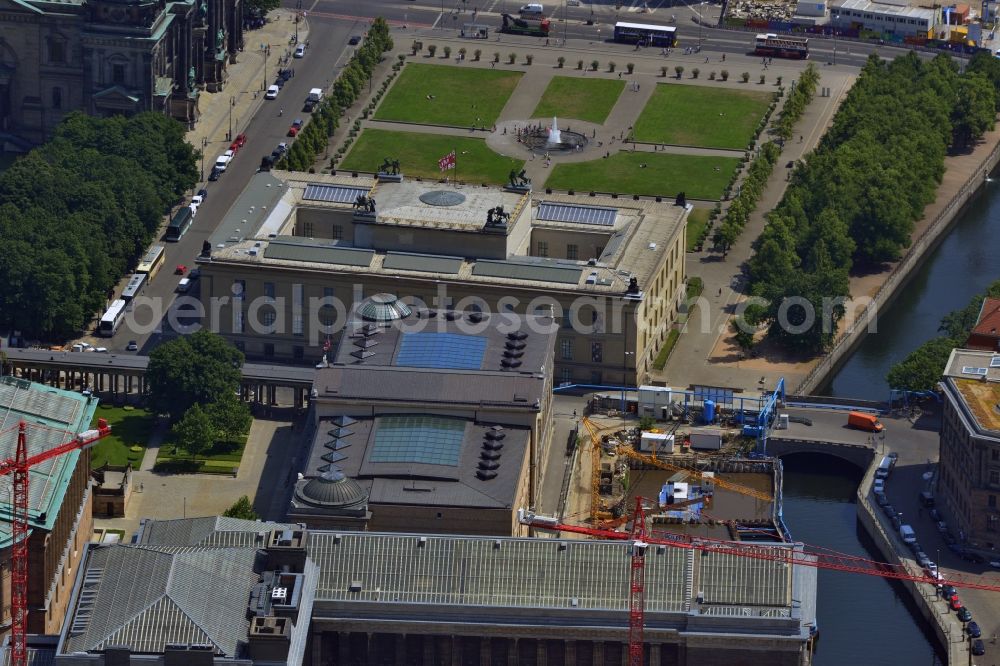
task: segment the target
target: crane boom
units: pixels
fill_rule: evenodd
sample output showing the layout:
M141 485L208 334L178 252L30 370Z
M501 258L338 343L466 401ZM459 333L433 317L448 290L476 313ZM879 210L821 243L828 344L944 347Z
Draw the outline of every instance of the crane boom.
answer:
M12 539L11 574L11 611L12 617L11 666L27 666L28 662L26 641L27 631L27 599L29 554L28 549L29 517L29 471L32 466L76 450L84 449L110 434L111 429L106 420L101 417L97 428L83 432L73 439L60 445L29 457L27 453L27 424L22 420L17 427L17 444L14 457L0 461L0 475L13 475L13 501L11 527Z
M759 500L769 502L773 500L773 496L769 493L729 481L716 476L710 477L700 470L678 466L665 462L660 459L640 453L629 446L621 445L616 448L617 453L638 461L664 469L672 471L682 472L700 480L710 482L719 487L753 497Z

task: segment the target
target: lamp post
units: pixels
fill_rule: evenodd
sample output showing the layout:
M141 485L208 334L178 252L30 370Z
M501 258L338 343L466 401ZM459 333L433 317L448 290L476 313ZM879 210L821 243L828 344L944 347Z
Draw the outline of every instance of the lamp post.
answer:
M834 42L833 51L833 65L836 65L837 45L837 23L839 23L839 14L834 16L833 35L833 44Z
M231 103L229 109L229 132L227 136L227 140L231 142L233 135L232 110L235 105L236 101L235 95L231 97Z
M261 91L266 90L267 86L267 50L268 52L267 44L261 42L261 49L263 56L264 61L263 76Z
M703 29L704 11L704 7L705 3L703 0L700 4L699 15L699 49L703 44Z
M201 180L204 181L205 179L204 158L208 143L207 137L203 137L201 143L202 148L201 155Z

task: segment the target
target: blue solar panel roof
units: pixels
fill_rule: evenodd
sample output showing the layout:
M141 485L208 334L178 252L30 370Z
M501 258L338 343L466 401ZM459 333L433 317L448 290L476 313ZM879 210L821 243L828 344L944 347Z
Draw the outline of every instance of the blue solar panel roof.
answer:
M366 195L371 191L369 187L333 185L313 183L307 185L303 196L303 200L308 200L341 203L353 203L359 195Z
M551 203L544 202L539 204L535 219L585 224L600 226L613 226L618 209L614 208Z
M373 463L416 463L440 465L457 466L459 459L466 426L466 422L459 419L419 415L378 417L373 447L368 460Z
M484 353L487 345L487 339L483 337L451 333L423 332L417 333L402 333L402 339L396 361L396 366L409 367L451 369L478 369L482 367Z

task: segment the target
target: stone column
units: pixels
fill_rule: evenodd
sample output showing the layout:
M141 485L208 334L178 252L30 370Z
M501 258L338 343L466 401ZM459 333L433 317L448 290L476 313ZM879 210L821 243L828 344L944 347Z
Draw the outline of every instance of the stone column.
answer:
M492 656L491 647L491 639L488 637L484 637L480 639L480 660L479 662L480 666L491 666L491 660Z
M519 659L519 652L518 648L519 640L518 638L511 638L508 643L507 662L507 666L517 666Z
M661 653L661 648L660 644L650 644L649 662L649 666L659 666L662 660Z
M432 664L436 663L434 659L434 636L428 635L421 636L422 644L423 664Z
M536 666L547 666L547 646L544 639L539 638L536 642Z
M449 647L451 652L450 659L452 666L461 666L462 648L461 637L452 634Z
M602 641L595 641L593 644L593 666L603 666L604 664L605 643Z
M338 640L338 663L343 664L351 663L349 660L350 656L350 651L349 646L350 634L345 632L338 632L337 636Z
M406 634L396 634L394 637L394 662L396 666L405 666L406 662L405 660L406 654Z
M564 666L576 666L577 660L576 650L577 642L574 640L564 640Z

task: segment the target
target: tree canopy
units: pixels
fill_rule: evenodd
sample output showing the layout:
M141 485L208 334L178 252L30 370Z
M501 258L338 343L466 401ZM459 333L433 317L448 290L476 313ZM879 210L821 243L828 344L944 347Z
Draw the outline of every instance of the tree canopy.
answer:
M253 508L252 502L248 496L245 495L240 497L237 501L224 512L222 516L248 520L258 520L259 516Z
M173 421L177 421L193 404L209 405L232 395L239 387L245 355L220 336L204 329L191 335L176 338L156 347L150 355L146 377L150 392L149 400L151 407L159 413L169 414Z
M84 329L95 313L103 310L108 293L132 266L152 239L165 213L197 180L194 149L185 142L183 125L159 113L145 113L130 117L95 118L72 112L58 127L50 141L18 159L0 177L0 279L6 287L0 295L0 326L19 329L28 337L65 338Z
M759 323L768 325L768 334L790 348L819 353L832 342L844 310L838 303L849 295L849 273L853 268L898 260L909 244L915 223L934 197L944 172L944 158L950 146L961 146L977 140L992 127L1000 81L1000 66L980 60L962 75L951 58L944 54L925 62L912 52L889 62L870 57L817 149L793 172L791 184L755 243L755 253L749 262L751 294L765 298L770 304L756 313Z

